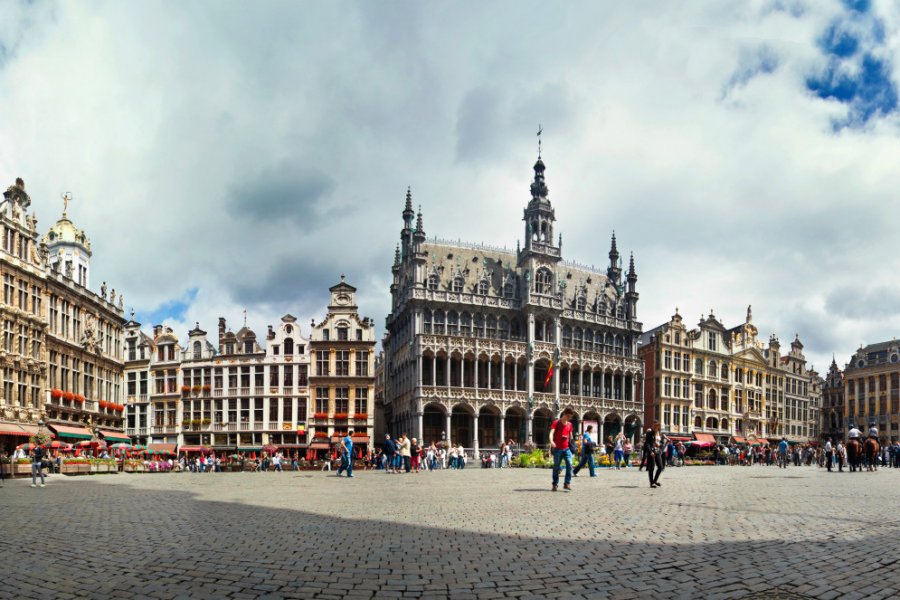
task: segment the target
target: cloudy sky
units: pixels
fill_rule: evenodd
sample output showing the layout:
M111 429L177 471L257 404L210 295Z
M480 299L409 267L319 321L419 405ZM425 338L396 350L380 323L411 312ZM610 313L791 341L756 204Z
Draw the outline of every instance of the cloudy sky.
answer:
M423 209L426 234L515 247L536 151L535 130L542 123L547 176L567 259L603 264L613 228L623 250L635 252L641 297L638 314L648 329L668 318L677 306L692 323L711 310L729 326L742 320L749 303L763 338L776 332L784 342L799 332L812 363L824 371L834 351L843 363L859 345L892 338L900 328L900 295L898 251L900 124L898 106L900 14L894 1L798 0L549 3L505 2L178 3L0 3L0 184L24 177L43 230L60 215L62 191L74 194L69 215L93 237L93 287L104 280L121 292L146 326L165 321L183 335L195 320L212 333L219 315L238 328L244 309L258 333L288 311L308 322L323 315L329 287L343 274L360 289L360 311L382 325L389 306L389 276L407 184Z

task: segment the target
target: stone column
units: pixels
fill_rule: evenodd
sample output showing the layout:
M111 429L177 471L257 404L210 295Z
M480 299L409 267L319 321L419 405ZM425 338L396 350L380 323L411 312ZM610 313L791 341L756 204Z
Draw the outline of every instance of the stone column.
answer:
M492 389L491 380L492 382L492 360L489 356L487 363L487 386L486 386L488 390Z
M479 429L478 431L479 423L479 417L477 411L473 418L474 425L473 440L473 444L475 456L474 458L477 459L479 451L479 441L478 437Z
M446 363L446 385L449 391L451 384L451 357L448 351Z
M418 427L417 432L417 436L420 443L424 445L424 431L423 416L423 412L417 412L417 425Z
M432 380L431 384L434 388L435 387L437 382L436 379L436 372L437 360L436 353L433 357L432 374Z
M448 411L446 418L446 440L449 444L451 441L451 412Z
M527 358L527 382L526 391L529 397L532 397L534 393L534 351L532 351L531 356ZM528 314L528 333L527 344L534 344L534 338L535 320L533 314Z
M500 444L501 448L505 440L505 413L501 411L500 420Z
M513 366L513 372L514 378L513 376L514 382L513 387L514 391L519 391L518 385L518 363L517 358Z
M527 442L533 442L533 414L529 412L527 415L526 424L527 422Z
M416 387L422 387L423 358L420 353L417 356L417 364L416 383Z

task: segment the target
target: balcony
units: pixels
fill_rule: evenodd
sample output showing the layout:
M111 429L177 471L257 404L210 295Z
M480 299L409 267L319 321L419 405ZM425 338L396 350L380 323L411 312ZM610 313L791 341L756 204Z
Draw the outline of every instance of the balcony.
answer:
M155 425L150 428L150 433L155 434L174 434L177 430L177 426L173 425Z

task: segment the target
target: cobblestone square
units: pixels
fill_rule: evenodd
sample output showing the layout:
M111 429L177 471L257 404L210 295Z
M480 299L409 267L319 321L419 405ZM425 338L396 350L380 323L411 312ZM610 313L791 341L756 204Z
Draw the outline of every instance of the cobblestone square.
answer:
M29 480L6 481L2 490L2 598L635 598L891 598L900 593L897 493L900 471L884 469L876 473L827 473L814 467L781 469L758 467L673 467L663 473L661 489L648 488L645 472L601 470L599 478L577 477L572 492L549 492L550 471L532 469L451 471L404 475L359 471L352 480L321 472L124 475L49 478L46 489L31 489Z

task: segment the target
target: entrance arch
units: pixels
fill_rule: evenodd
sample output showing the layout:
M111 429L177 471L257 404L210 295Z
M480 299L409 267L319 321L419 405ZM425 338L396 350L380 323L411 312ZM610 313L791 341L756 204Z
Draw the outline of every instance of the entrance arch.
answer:
M484 406L479 410L478 431L479 449L499 448L500 424L500 414L499 409L495 406Z
M520 407L510 407L506 412L504 425L506 438L512 440L518 445L524 444L527 439L527 426L524 409Z
M603 441L607 441L611 436L614 440L616 436L622 429L622 421L620 415L613 413L607 415L603 424Z
M532 426L532 435L534 443L540 447L546 447L549 442L549 430L552 420L552 414L549 409L544 408L540 408L533 413Z
M446 411L445 407L438 403L428 403L423 410L423 421L422 444L427 445L433 442L437 443L446 438Z
M474 412L471 406L467 404L458 404L453 407L451 415L451 442L456 445L462 444L466 448L471 448L473 445L473 420Z
M636 415L630 415L625 419L624 435L632 441L641 437L642 425L640 418Z

